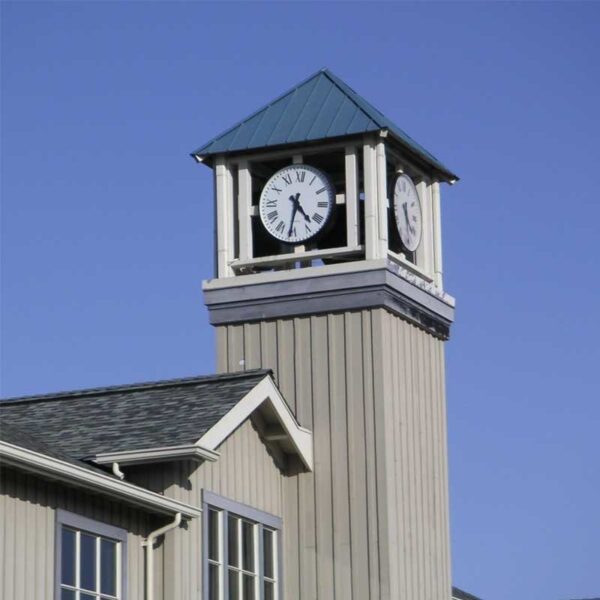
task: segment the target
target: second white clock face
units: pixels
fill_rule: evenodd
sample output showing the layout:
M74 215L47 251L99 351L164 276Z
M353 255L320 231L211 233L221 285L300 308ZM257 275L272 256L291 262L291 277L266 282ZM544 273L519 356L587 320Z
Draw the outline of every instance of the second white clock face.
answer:
M416 188L411 179L406 174L400 174L397 179L394 188L394 210L399 233L403 245L408 251L413 252L417 249L421 241L422 229L422 220L420 199Z
M322 231L330 218L335 200L334 190L326 175L317 169L308 165L296 164L279 170L268 180L262 191L259 203L260 218L267 231L275 238L285 243L296 244L309 240Z

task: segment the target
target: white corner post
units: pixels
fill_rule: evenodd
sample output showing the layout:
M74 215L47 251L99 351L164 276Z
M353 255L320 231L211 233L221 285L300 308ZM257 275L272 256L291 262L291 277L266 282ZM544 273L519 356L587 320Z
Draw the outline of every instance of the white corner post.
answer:
M433 257L434 267L434 280L436 285L439 289L443 289L443 284L442 249L441 226L441 213L440 190L439 181L433 180L431 186L433 221L434 255Z
M358 199L358 169L356 148L348 145L345 149L345 194L346 218L347 246L351 248L356 248L359 244L359 233L360 229Z
M416 257L418 266L429 276L433 279L433 234L431 187L424 178L420 178L416 186L421 204L422 216L422 239L417 251Z
M230 265L234 257L234 216L233 179L230 167L227 163L224 156L218 156L215 163L215 210L217 218L216 228L217 264L217 277L228 277L234 274Z
M379 240L379 228L377 182L377 165L375 143L370 139L366 139L363 145L364 198L365 244L365 256L366 260L381 258Z
M388 211L387 170L385 143L383 139L378 139L376 146L376 169L377 191L378 215L378 233L379 257L387 257L389 245L388 240Z
M239 259L246 260L253 258L253 245L251 216L252 198L252 180L248 162L247 160L241 160L238 166L238 220L239 242Z

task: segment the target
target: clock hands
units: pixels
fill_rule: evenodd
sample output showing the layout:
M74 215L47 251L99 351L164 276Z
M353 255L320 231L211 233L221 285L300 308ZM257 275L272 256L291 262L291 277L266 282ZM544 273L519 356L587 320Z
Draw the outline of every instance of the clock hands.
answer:
M407 209L407 204L406 202L402 204L402 205L408 229L412 234L416 234L416 231L410 223L410 221Z
M289 200L293 203L293 207L291 215L290 223L288 233L288 238L292 236L294 220L296 215L297 210L298 212L299 203L298 201L299 193L298 193L295 198L293 195L289 197Z
M297 212L300 212L308 223L311 220L304 210L299 201L300 193L296 193L294 197L294 195L290 195L289 199L293 204L292 213L288 233L288 237L291 237L293 230L293 225L295 217Z

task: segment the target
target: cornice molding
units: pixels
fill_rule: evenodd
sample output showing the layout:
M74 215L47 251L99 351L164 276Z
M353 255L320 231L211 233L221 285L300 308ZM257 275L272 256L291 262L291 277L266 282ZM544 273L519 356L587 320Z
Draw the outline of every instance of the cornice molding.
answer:
M328 273L318 273L319 268L305 269L305 277L297 274L303 270L292 271L295 275L286 280L280 271L277 277L259 274L225 279L206 282L204 286L204 298L208 309L211 324L218 325L373 308L384 308L427 331L440 339L447 339L454 316L454 300L434 285L399 265L387 260L355 263L355 269L332 270Z

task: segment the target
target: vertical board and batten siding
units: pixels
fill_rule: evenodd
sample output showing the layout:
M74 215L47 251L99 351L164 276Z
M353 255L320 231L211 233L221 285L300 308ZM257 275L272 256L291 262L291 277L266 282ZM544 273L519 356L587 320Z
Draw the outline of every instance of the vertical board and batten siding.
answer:
M144 557L141 543L150 528L156 527L143 512L119 504L102 497L92 495L9 468L2 467L0 475L0 598L8 600L49 600L55 598L55 565L56 509L63 509L88 518L127 530L127 599L140 600L144 597Z
M273 369L278 386L300 423L314 432L314 472L283 477L283 495L285 594L290 599L349 600L412 598L419 600L449 600L450 591L443 342L381 308L217 327L217 367L221 373L261 367Z
M279 517L283 517L282 478L281 471L249 419L216 449L221 455L215 463L205 462L182 461L135 467L127 469L127 479L169 497L194 506L202 507L202 490L207 490ZM155 551L155 600L201 600L202 592L202 519L194 519L186 522L184 526L168 532Z

